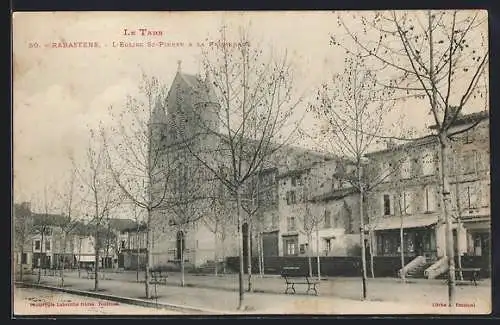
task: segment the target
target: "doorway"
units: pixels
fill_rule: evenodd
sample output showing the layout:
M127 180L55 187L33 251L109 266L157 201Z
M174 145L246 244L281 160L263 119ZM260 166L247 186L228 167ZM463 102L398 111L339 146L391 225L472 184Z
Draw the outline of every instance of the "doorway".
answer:
M415 252L416 256L424 256L424 241L425 233L421 232L415 232L414 242L415 246Z

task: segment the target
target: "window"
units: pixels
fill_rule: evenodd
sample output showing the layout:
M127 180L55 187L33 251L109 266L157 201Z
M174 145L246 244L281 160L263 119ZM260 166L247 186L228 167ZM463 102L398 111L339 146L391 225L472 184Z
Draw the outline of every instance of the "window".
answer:
M471 131L472 130L468 130L464 132L463 139L464 144L469 144L473 142L473 135Z
M21 264L27 264L27 253L22 253L21 258Z
M296 196L295 191L289 191L286 193L286 197L287 205L291 205L296 203Z
M273 213L272 216L272 221L271 219L272 227L274 228L278 227L279 220L279 216L277 214Z
M48 251L50 250L50 241L46 241L45 244L45 250Z
M348 226L347 231L349 234L353 234L355 232L354 227L354 221L351 213L347 213L346 216L348 222Z
M424 196L425 208L425 212L433 212L435 209L435 200L436 196L435 195L435 191L433 187L429 186L426 186L424 190Z
M306 250L307 244L301 244L300 247L300 254L305 254Z
M36 240L35 243L35 250L40 250L41 246L41 244L40 240Z
M402 192L400 196L400 213L403 214L411 214L411 193L409 192Z
M467 185L466 188L466 196L467 200L466 203L466 207L469 209L473 209L477 208L477 191L476 186L471 185Z
M288 217L287 222L287 231L292 231L296 230L296 226L295 217Z
M426 176L434 174L435 161L435 157L433 153L429 152L426 152L422 157L422 172L424 176Z
M300 176L292 176L291 181L291 185L294 186L298 186L296 185L300 186L301 185L301 181Z
M489 157L487 153L485 152L474 151L475 157L475 167L477 172L488 170L489 166Z
M462 157L462 169L465 174L473 173L476 171L475 168L475 159L476 159L474 150L470 152L466 152Z
M288 236L283 239L284 243L284 255L287 256L294 256L298 255L298 236Z
M324 228L331 228L331 214L329 210L326 210L324 216Z
M329 255L328 254L331 250L331 239L325 239L325 255Z
M391 164L385 161L380 163L380 180L383 182L389 181L390 180L391 168Z
M411 177L411 162L410 158L407 158L402 162L401 167L401 178L403 179L407 179Z
M122 240L121 243L121 248L123 249L127 248L125 246L126 241L124 240Z
M392 208L391 199L389 194L384 194L383 197L383 208L384 214L385 216L392 215Z

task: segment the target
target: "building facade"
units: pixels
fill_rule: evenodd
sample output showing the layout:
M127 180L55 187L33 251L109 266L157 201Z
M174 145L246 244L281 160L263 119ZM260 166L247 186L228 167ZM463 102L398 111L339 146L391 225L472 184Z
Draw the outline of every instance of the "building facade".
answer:
M441 208L441 196L439 184L439 149L436 137L429 137L420 140L374 152L369 155L370 162L369 177L374 183L379 183L369 192L367 205L369 221L366 229L372 238L373 254L380 256L399 256L402 248L405 255L414 258L423 256L429 264L441 260L446 254L446 227ZM450 164L447 168L451 187L450 199L453 224L453 239L456 256L490 254L490 194L489 155L489 121L487 111L459 116L449 134L471 127L469 131L453 136ZM403 249L401 246L400 229L403 229Z
M325 173L324 168L329 168L325 161L333 159L331 154L317 152L287 144L272 154L247 184L242 194L243 209L242 224L243 242L241 243L244 255L251 251L254 257L260 250L265 257L299 253L306 245L315 246L304 239L302 225L293 230L289 222L298 222L305 217L300 211L304 209L304 195L311 201L313 196L305 192L312 191L311 185L289 185L296 182L290 175L304 169L313 170L317 173ZM179 70L170 88L167 98L155 108L150 125L154 127L152 148L166 148L164 155L166 161L163 166L181 161L182 165L172 177L173 188L168 195L179 195L173 198L202 196L213 190L211 171L203 167L193 155L204 155L205 159L214 159L223 171L230 163L227 157L222 157L215 153L220 146L220 141L226 141L223 136L214 136L219 130L217 111L219 107L215 94L209 82L196 76L188 75ZM214 209L214 202L196 202L178 212L158 212L155 218L154 236L151 264L159 264L178 261L182 244L186 263L198 266L208 261L221 260L225 256L236 256L238 251L234 196L227 193L225 207ZM325 197L320 201L314 201L313 206L325 206L332 205L332 211L328 212L336 217L344 204L343 200ZM341 238L346 233L339 228L334 231L331 223L320 226L321 237ZM184 147L176 144L183 139L190 139L190 153ZM161 194L161 180L156 184L152 184L153 192ZM327 252L327 240L320 239L322 253ZM290 189L286 186L297 186L297 193ZM330 183L326 187L328 192L334 191ZM220 220L220 215L225 215L225 220ZM255 145L249 139L247 145ZM342 254L347 254L348 249L344 249ZM317 215L326 213L315 211ZM225 235L220 236L221 230Z

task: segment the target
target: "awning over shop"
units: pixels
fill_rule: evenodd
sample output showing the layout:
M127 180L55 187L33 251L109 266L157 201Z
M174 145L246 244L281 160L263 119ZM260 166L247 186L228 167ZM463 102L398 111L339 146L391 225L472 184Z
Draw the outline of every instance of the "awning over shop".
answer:
M79 257L79 261L82 262L95 262L95 256L85 255L80 255L82 256L77 256L77 260Z
M462 223L464 228L471 230L487 230L491 229L491 220L488 218L483 218L481 219L476 219L472 221L470 220L465 221L465 219Z
M439 216L419 215L413 216L407 216L403 218L403 228L413 228L426 227L431 226L437 223ZM401 226L401 217L383 217L369 225L366 226L365 230L371 229L376 231L379 230L384 230L399 229Z

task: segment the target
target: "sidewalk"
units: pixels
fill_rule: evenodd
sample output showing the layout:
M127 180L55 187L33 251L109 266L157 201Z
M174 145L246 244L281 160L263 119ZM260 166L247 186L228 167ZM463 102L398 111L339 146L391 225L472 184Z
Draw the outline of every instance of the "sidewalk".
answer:
M434 307L432 303L445 303L447 290L444 284L438 287L430 285L394 283L395 279L391 279L393 284L385 279L376 285L376 282L369 283L370 292L376 293L380 291L392 294L394 299L400 296L410 296L405 300L394 300L376 301L370 293L371 301L360 301L359 296L360 286L355 284L354 279L338 279L322 281L320 289L320 296L292 295L283 294L284 285L280 278L259 278L255 277L255 285L256 289L266 288L268 292L275 289L278 293L245 293L245 304L249 309L249 313L278 314L442 314L450 313L448 308ZM237 279L235 275L220 277L186 275L186 283L190 286L184 287L178 286L179 280L179 275L174 273L170 277L166 286L162 285L157 285L158 303L166 303L210 310L215 310L229 314L235 313L238 304ZM135 278L135 273L126 272L121 274L116 274L115 280L100 280L100 287L105 290L100 293L126 297L144 299L145 295L143 283L132 282ZM489 312L491 304L491 295L488 286L481 287L477 286L461 292L457 286L457 302L472 305L474 307L460 308L454 312L476 314ZM68 289L88 291L93 290L93 279L78 278L76 273L71 273L65 280ZM60 286L60 278L52 276L45 276L41 278L43 284L54 286ZM346 294L356 296L355 300L331 296L336 293L345 295L344 288L355 292ZM415 293L407 294L415 289L426 292L425 299L415 299ZM474 296L472 289L476 289L488 292L487 296L478 296L480 291L476 291ZM36 276L31 275L26 277L25 281L36 281ZM209 286L221 286L224 290L219 289L207 288ZM434 293L435 287L443 294L438 296ZM298 291L305 291L304 287L297 286ZM124 279L132 275L133 279L128 281ZM404 294L394 295L394 291L402 292Z
M403 283L397 278L369 278L367 284L368 300L375 301L386 301L429 304L429 301L436 302L448 302L448 289L443 280L414 279L407 283ZM322 280L318 288L320 297L334 297L353 300L361 300L361 278L351 277L336 277ZM185 287L207 288L223 290L238 291L238 274L227 274L222 276L185 274ZM469 285L456 286L458 302L468 303L491 302L491 279L484 279L477 286ZM286 287L283 280L278 276L266 276L252 275L252 281L254 293L264 293L283 294ZM136 271L126 271L122 273L106 273L105 279L136 283ZM171 272L167 281L169 286L180 286L181 278L180 273ZM308 286L296 285L297 295L305 292ZM77 271L65 275L72 277L78 277ZM243 282L246 290L248 283L246 274ZM141 282L144 278L144 273L140 272L139 277ZM82 273L82 278L87 275Z

